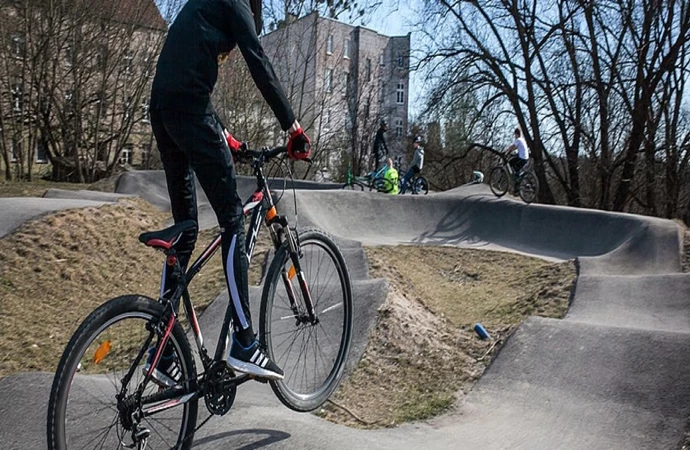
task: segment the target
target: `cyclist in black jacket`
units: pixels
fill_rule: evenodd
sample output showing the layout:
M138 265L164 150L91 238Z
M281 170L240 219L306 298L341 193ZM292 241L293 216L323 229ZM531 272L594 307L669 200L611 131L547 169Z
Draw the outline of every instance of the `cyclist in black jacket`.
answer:
M384 134L387 130L387 124L385 120L380 121L380 126L376 134L374 142L373 149L375 160L374 165L375 163L374 171L378 170L382 166L384 161L388 156L388 149L386 143Z
M241 200L237 192L233 155L238 149L235 141L219 123L210 99L218 76L218 65L234 47L239 47L254 81L284 130L289 132L288 155L295 159L307 158L310 151L310 140L300 126L258 38L261 27L260 0L237 0L189 0L172 24L158 60L150 101L151 122L165 172L175 223L189 219L198 220L193 171L196 175L216 214L222 235L222 250L226 279L229 291L234 332L228 360L229 366L236 371L270 379L283 379L283 371L262 352L255 336L250 315L247 272L248 261L245 249L244 220ZM178 383L176 363L166 350L153 378L161 385L169 386ZM196 230L185 234L175 246L180 262L184 268L189 262L196 240ZM161 296L173 289L164 270Z

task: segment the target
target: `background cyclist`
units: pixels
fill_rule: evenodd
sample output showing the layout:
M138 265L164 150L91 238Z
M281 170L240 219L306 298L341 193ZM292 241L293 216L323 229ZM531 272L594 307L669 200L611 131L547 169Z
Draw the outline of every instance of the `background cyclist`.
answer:
M403 179L402 186L401 194L406 193L407 185L413 176L420 173L423 167L424 157L424 150L421 144L422 140L420 136L416 136L413 141L413 145L415 149L412 162Z
M387 124L385 120L381 120L379 129L376 134L373 146L374 163L373 172L377 172L379 168L383 165L385 159L389 153L385 139L385 133L387 130Z
M386 187L388 188L384 193L393 194L398 194L399 192L398 184L399 176L398 171L395 169L392 158L387 158L386 163L386 170L384 174L384 179L387 180Z
M510 146L506 148L505 152L507 156L516 151L517 154L512 156L508 161L516 176L520 173L520 170L528 163L530 152L526 142L519 128L515 128L514 133L515 140Z

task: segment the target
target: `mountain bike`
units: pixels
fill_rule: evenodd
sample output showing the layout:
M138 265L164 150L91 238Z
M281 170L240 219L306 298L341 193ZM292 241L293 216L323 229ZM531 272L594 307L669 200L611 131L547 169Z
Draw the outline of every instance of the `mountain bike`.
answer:
M180 267L174 246L184 232L196 228L195 221L184 221L163 230L140 234L139 241L162 252L177 286L172 295L155 300L139 294L116 297L100 306L83 321L68 343L57 368L49 398L47 429L48 449L55 450L86 448L159 448L190 449L196 431L215 415L224 416L232 407L238 386L250 380L267 381L233 372L226 363L232 317L230 303L226 311L214 355L209 355L187 287L222 244L220 233L206 248L186 272ZM340 383L350 346L353 321L352 291L348 270L340 250L328 235L313 229L300 232L289 226L287 217L279 215L262 170L263 164L286 151L285 147L247 152L257 181L257 189L244 205L245 215L251 215L246 242L247 256L251 257L263 221L268 228L276 252L265 277L260 306L259 341L265 352L286 372L283 380L269 381L273 391L284 405L296 411L311 411L323 404ZM152 381L152 374L163 357L177 365L178 379L173 386L161 387ZM194 357L179 315L181 302L198 351L198 359ZM199 399L205 403L209 416L196 427ZM201 365L201 373L197 373L197 360Z
M427 179L420 175L416 174L408 181L406 191L415 194L420 194L424 195L428 194L429 189L429 185ZM404 177L400 177L399 180L399 187L401 194L403 185Z
M531 170L532 166L532 159L516 173L513 168L508 162L507 156L500 154L501 162L491 170L489 178L489 184L492 191L497 197L501 197L506 194L509 190L520 197L525 203L531 203L536 200L538 192L538 180Z
M347 176L345 184L341 188L362 191L366 188L370 190L374 190L385 193L390 192L393 188L390 181L384 178L386 167L385 165L378 170L367 173L367 175L360 177L354 176L352 172L351 166L348 166Z

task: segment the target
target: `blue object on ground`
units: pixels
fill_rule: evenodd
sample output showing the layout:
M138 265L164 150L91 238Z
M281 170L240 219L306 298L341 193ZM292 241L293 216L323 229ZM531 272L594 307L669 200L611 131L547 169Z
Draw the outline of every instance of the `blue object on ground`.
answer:
M476 323L474 327L474 329L477 334L482 340L491 339L491 337L487 331L480 323Z

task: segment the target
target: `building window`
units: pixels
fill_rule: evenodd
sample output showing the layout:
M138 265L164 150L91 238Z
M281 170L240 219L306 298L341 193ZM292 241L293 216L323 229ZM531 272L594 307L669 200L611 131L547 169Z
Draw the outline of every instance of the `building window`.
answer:
M383 52L380 56L379 60L379 64L381 67L385 67L385 55Z
M341 81L342 87L342 92L344 97L346 97L347 96L349 79L349 72L345 71L342 75L342 83Z
M19 34L14 34L11 39L12 39L11 48L11 53L14 58L21 59L25 57L26 50L25 39L23 35Z
M370 114L370 104L369 97L365 97L363 100L363 114L364 118L368 118Z
M68 45L65 49L65 58L67 66L70 67L73 65L74 61L74 54L71 45Z
M102 91L97 94L98 98L97 102L100 109L100 113L103 117L107 111L109 105L108 104L108 99L107 95L105 91Z
M48 162L47 151L45 143L39 141L37 145L36 154L36 162L39 163L46 163Z
M124 74L128 76L132 75L133 62L134 58L134 54L132 51L128 50L123 57Z
M108 56L108 47L105 45L99 45L96 55L96 63L97 67L101 68L105 68Z
M12 86L11 94L12 92L12 107L14 113L21 113L23 108L23 88L21 84L17 83Z
M131 165L132 163L132 145L130 144L126 144L121 151L119 161L120 164L127 164Z
M330 69L326 69L325 76L324 85L325 83L325 91L328 93L332 92L333 82L333 69L328 68Z
M401 138L403 135L403 120L399 118L395 120L395 134L397 138Z
M396 98L397 104L404 104L404 95L405 97L404 88L405 88L404 83L400 82L397 85L396 94Z
M144 100L141 106L142 114L143 115L142 119L142 123L146 123L146 124L150 123L149 106L148 100Z
M14 162L21 158L22 157L23 147L23 142L14 136L11 141L11 150L10 148L11 156L11 161Z
M333 39L333 35L329 35L327 39L326 52L329 56L330 55L333 53L333 44L334 40Z
M323 114L322 123L322 127L324 131L326 131L330 130L331 126L331 111L330 109L326 109Z
M350 40L348 39L346 39L344 43L344 58L349 59L350 57Z
M365 61L365 78L366 82L370 82L371 80L372 72L371 63L371 59L367 58Z
M397 57L397 63L398 67L403 68L405 65L405 57L404 53L400 52Z

